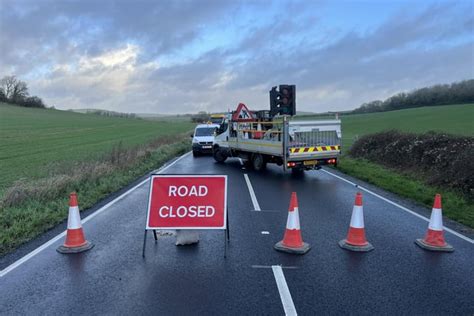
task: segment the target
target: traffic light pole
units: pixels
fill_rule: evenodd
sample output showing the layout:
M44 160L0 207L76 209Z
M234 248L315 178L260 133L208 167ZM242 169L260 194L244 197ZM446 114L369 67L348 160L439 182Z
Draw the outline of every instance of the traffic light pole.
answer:
M288 150L289 138L288 117L289 116L285 115L283 117L283 142L282 140L283 146L283 166L285 173L287 170L287 162L289 153Z

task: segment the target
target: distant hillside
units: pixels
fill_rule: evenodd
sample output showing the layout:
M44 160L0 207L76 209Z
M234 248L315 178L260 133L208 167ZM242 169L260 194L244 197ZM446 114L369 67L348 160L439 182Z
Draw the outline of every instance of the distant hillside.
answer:
M458 135L474 136L474 129L472 123L474 116L474 104L465 104L461 105L456 105L429 107L424 107L386 112L350 115L342 116L342 126L343 148L348 149L356 139L363 135L388 130L399 130L405 132L422 133L432 131L443 132Z
M412 108L428 106L434 106L458 104L474 103L474 79L472 79L450 84L436 85L411 91L406 93L404 92L399 93L383 101L378 100L363 104L358 108L352 111L354 113L366 113L381 112Z

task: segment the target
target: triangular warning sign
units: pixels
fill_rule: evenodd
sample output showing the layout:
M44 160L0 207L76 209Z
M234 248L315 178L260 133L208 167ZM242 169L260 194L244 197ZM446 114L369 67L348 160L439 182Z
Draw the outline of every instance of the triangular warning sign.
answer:
M253 121L254 119L253 115L250 111L246 106L245 104L241 103L239 103L239 104L236 111L233 113L232 118L233 121Z

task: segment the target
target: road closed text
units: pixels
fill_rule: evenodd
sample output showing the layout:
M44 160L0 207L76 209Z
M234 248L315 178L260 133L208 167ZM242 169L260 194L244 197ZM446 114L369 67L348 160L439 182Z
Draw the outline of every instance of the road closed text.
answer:
M226 191L226 176L173 176L159 175L152 177L152 186L150 190L150 199L147 228L223 228L225 225Z
M159 215L163 218L170 217L170 218L174 217L178 217L183 218L187 216L192 218L195 217L210 217L214 216L215 212L215 208L211 206L189 206L191 207L180 206L176 209L166 206L162 206L159 210Z

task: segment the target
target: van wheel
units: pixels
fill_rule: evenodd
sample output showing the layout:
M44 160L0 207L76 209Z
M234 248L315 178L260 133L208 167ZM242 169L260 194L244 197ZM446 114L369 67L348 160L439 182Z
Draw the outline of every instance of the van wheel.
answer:
M213 156L216 162L222 163L223 162L227 159L227 155L219 148L215 148L213 151Z
M266 168L266 163L262 155L260 154L253 154L251 160L252 158L252 166L254 170L258 171L262 170Z

